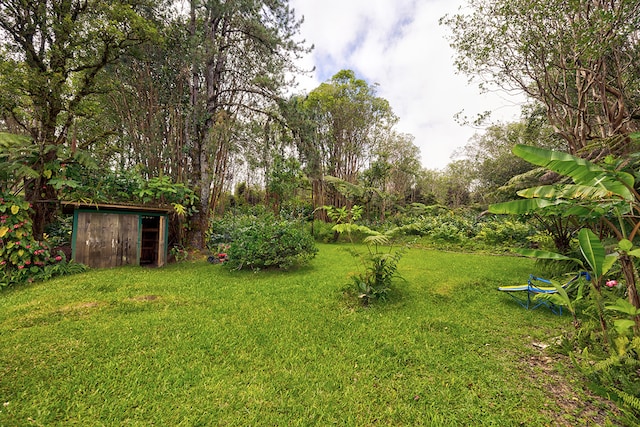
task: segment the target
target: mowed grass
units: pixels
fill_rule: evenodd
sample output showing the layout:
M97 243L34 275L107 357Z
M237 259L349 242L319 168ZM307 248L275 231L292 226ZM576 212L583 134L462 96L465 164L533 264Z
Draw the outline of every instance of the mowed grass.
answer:
M570 324L569 316L554 316L547 310L525 311L496 289L499 285L520 284L534 268L531 260L410 249L399 265L403 278L388 302L363 309L344 293L348 273L357 271L355 260L339 245L321 245L319 255L310 266L289 272L233 272L202 262L175 264L161 269L125 268L96 271L0 292L0 426L99 426L258 426L481 425L516 426L557 425L560 407L548 390L545 375L533 375L526 361L539 351L531 343L549 341ZM577 415L565 412L566 426L580 421ZM564 368L567 384L573 384L571 368Z

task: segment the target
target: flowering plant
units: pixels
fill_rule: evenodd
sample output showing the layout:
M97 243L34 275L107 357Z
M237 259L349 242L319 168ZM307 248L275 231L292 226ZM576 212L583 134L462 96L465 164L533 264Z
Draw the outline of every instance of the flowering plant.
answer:
M618 282L615 280L608 280L605 284L607 287L612 288L618 285Z
M0 273L0 286L4 286L31 281L46 274L47 268L64 260L64 256L62 253L52 256L50 246L45 242L36 241L33 237L31 232L32 224L29 214L31 207L25 200L11 195L0 195L0 265L2 269Z

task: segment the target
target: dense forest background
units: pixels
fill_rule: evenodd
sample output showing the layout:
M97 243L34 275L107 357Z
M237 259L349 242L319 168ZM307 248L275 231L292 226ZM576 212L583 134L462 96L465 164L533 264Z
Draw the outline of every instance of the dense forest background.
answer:
M317 219L327 219L322 206L348 207L358 204L365 208L364 219L382 221L415 203L456 208L470 205L481 212L489 203L512 199L517 190L544 176L535 167L510 153L515 143L558 149L596 160L610 154L627 155L633 151L630 135L639 128L638 4L630 1L592 2L570 5L523 0L509 6L505 1L471 0L472 13L443 17L441 23L449 27L459 71L483 80L486 88L521 89L530 97L519 122L486 125L443 170L424 170L413 136L396 131L397 118L390 103L376 94L377 86L360 79L352 70L337 70L334 76L307 94L295 91L295 76L306 71L296 68L296 60L313 46L297 36L301 22L285 0L191 1L179 9L172 1L122 0L107 2L80 0L31 1L7 0L0 2L0 65L1 191L24 196L32 205L34 235L42 236L59 211L61 201L173 204L182 225L174 237L181 244L202 248L210 219L237 205L264 204L274 211L311 212Z

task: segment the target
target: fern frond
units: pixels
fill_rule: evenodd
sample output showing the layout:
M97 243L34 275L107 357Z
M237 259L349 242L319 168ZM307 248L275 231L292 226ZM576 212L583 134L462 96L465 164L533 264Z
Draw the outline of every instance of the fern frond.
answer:
M367 244L378 245L386 245L390 243L390 240L388 236L379 234L377 235L371 235L362 240Z
M631 408L637 411L640 411L640 398L636 396L627 393L623 391L618 389L614 389L615 393L619 396L624 403Z

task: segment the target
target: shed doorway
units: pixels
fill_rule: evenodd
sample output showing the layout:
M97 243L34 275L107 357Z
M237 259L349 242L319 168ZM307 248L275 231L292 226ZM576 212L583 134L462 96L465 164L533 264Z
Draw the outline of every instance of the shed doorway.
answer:
M141 216L141 243L140 266L158 266L158 260L160 236L160 216Z

